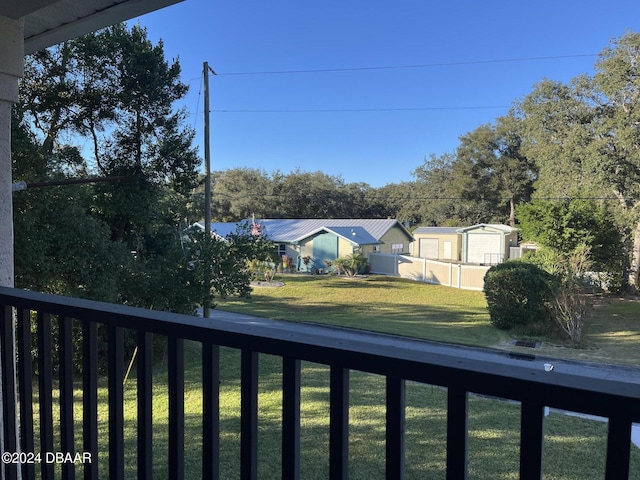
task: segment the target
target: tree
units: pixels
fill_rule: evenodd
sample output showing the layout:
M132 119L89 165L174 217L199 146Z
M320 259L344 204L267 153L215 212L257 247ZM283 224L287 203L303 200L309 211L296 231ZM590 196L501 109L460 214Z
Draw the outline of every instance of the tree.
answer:
M583 244L578 247L568 256L561 256L561 280L556 290L550 306L552 316L560 328L568 336L573 347L578 347L582 341L584 324L590 310L589 302L584 292L583 277L591 268L590 251L589 247Z
M345 184L342 178L338 176L332 176L319 171L313 172L305 172L298 169L281 177L280 182L276 188L279 201L278 210L283 218L346 218L349 212L346 207L349 203L349 198L345 189Z
M420 223L421 219L423 200L419 188L420 186L418 182L403 182L388 184L377 189L375 195L375 207L378 214L375 218L395 218L404 223Z
M64 295L109 301L116 301L122 284L123 266L129 262L127 247L110 241L108 227L85 213L80 198L88 194L87 189L79 187L53 187L48 191L19 192L16 196L15 222L16 248L16 284L20 287ZM51 213L65 211L63 215Z
M111 241L108 227L87 213L91 199L91 186L78 186L51 187L19 191L14 194L14 217L16 286L46 292L109 301L117 300L125 267L130 259L126 245ZM16 109L13 116L12 142L13 175L15 180L30 181L38 179L67 179L59 157L43 155L35 137L20 117L20 111ZM66 158L74 156L67 152Z
M511 226L515 226L515 209L516 203L528 200L531 194L535 173L534 166L522 152L519 128L519 120L513 115L498 118L495 126L487 124L479 127L460 138L460 145L457 150L453 171L453 189L468 203L470 212L476 211L474 223L493 221L503 222L508 220Z
M536 169L522 152L519 120L513 114L497 119L496 125L485 124L460 137L460 143L454 154L446 154L439 157L432 156L426 159L423 165L413 172L417 180L415 190L423 201L413 209L419 211L423 224L440 225L454 225L499 222L509 221L512 227L515 223L515 205L530 198Z
M604 184L598 178L596 170L591 169L585 159L591 138L589 134L589 125L594 112L580 97L572 86L553 81L545 80L536 85L533 92L524 99L519 106L522 116L525 154L534 161L539 174L535 183L536 196L544 198L567 198L585 196L598 196L604 194Z
M640 34L627 33L602 51L595 66L595 76L584 75L576 78L568 85L547 80L540 83L518 106L523 121L526 154L535 161L539 171L536 195L540 197L600 197L616 200L620 214L616 215L627 223L620 227L632 229L633 245L630 254L628 284L636 289L640 264L640 134L637 127L640 123Z
M277 200L273 195L274 181L265 171L259 169L243 168L235 168L219 172L215 172L212 193L212 217L222 221L238 221L249 218L255 215L261 218L270 218L274 213L274 206Z
M146 30L136 25L129 32L124 25L115 25L96 34L91 43L98 51L109 52L114 81L107 90L115 106L117 125L109 138L104 140L98 168L103 175L127 175L133 181L126 185L100 184L95 200L94 212L111 226L113 238L126 241L132 249L140 252L144 245L143 237L153 231L153 224L160 214L153 209L162 199L161 186L185 196L196 186L198 159L196 150L192 146L193 132L183 127L184 112L172 112L172 104L186 93L187 87L179 81L180 67L176 60L170 64L165 60L161 41L156 46L146 39Z
M490 223L492 219L506 216L499 200L499 185L493 169L497 161L496 154L498 147L494 128L488 124L479 127L472 131L460 137L460 144L456 151L456 160L453 164L452 179L451 187L456 196L461 198L466 208L465 223Z
M519 206L517 211L520 229L523 239L535 242L541 246L550 249L557 254L568 258L585 249L589 251L589 262L596 271L606 273L613 289L620 288L623 278L624 264L624 240L610 210L605 204L599 204L592 200L537 201Z
M537 177L537 173L535 165L524 153L522 145L521 121L513 114L498 118L495 129L497 148L496 160L492 166L497 182L500 199L503 203L507 203L509 208L509 224L515 227L515 208L518 203L529 201L533 192L533 185Z
M17 250L44 252L57 263L28 264L29 259L38 256L25 257L24 280L32 271L40 281L37 288L47 290L60 279L68 278L66 292L140 306L186 312L194 310L194 297L188 292L192 281L180 240L187 213L187 199L196 182L199 159L192 145L193 132L184 126L185 112L173 110L172 104L186 93L187 87L179 80L180 68L178 61L165 61L162 43L152 44L146 37L146 30L139 26L117 25L34 54L28 58L21 90L23 102L16 107L15 133L24 140L15 143L16 149L30 149L29 158L15 169L16 178L20 178L20 167L26 180L93 174L122 176L127 180L90 186L23 193L17 209L23 216L16 235ZM89 291L88 272L93 272L96 286L105 286L102 290ZM35 237L35 231L49 228L51 235L44 239ZM78 148L72 142L85 145L87 138L92 149ZM85 286L83 291L73 291L73 284ZM62 247L59 252L51 251L57 243ZM65 215L51 215L55 211L65 211Z
M459 205L459 199L454 198L455 193L451 187L453 179L453 170L456 157L452 154L445 154L439 157L432 155L424 161L423 165L414 170L413 175L416 179L414 191L418 192L420 200L416 210L420 215L420 224L426 225L439 226L451 224L458 224L457 206Z
M385 197L366 183L345 183L341 177L328 175L322 172L305 172L298 169L288 173L277 171L270 174L260 169L242 168L234 168L212 173L212 217L220 221L237 221L255 216L259 218L386 218L390 213ZM198 212L198 217L202 218L204 210L203 186L199 186L192 200Z
M266 236L252 234L248 222L241 222L235 232L223 239L198 230L191 230L185 245L185 250L189 264L189 268L194 274L192 291L196 293L203 304L211 305L213 299L216 295L222 299L232 295L247 296L252 292L250 285L252 274L250 266L252 261L274 261L275 249L273 244Z

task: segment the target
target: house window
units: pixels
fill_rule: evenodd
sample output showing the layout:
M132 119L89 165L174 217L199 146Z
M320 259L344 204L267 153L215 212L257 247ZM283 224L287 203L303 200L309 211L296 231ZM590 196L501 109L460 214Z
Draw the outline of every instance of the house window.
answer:
M380 253L380 245L376 245L372 248L374 248L374 253Z
M286 244L277 244L276 247L278 255L278 257L281 257L286 254Z
M403 253L404 249L404 245L401 243L395 243L391 245L391 250L393 254L399 254Z

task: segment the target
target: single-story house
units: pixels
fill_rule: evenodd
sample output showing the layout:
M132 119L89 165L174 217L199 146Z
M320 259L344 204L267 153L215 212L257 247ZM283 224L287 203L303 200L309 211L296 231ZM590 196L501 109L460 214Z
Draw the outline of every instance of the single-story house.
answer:
M406 254L413 239L411 233L396 219L262 219L256 221L260 225L262 233L275 243L280 257L287 256L291 258L295 267L300 271L312 270L325 268L324 260L329 261L358 252L366 256L372 253L389 253ZM237 223L212 223L211 230L221 236L236 230ZM203 222L195 224L200 228L204 228ZM303 259L309 256L309 261L306 265Z
M419 227L412 232L415 240L412 246L412 252L413 256L435 260L489 265L499 263L510 258L510 247L516 247L518 243L517 229L506 225L496 224L479 224L467 227Z

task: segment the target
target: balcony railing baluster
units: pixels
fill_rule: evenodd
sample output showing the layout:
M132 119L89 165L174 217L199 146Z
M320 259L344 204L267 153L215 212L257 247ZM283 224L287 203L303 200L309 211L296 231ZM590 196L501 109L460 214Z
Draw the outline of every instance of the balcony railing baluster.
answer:
M26 452L34 452L33 400L33 364L32 359L31 312L26 309L17 309L17 359L20 410L20 437L21 451ZM23 480L33 480L35 477L35 463L24 463L22 466L22 474Z
M630 412L620 411L609 418L608 429L608 435L606 459L605 476L606 480L629 480L629 469L631 442L632 421L629 417Z
M153 422L152 409L152 400L153 396L152 383L153 339L152 334L140 328L137 332L137 353L136 357L137 389L137 422L137 434L138 480L150 480L154 477L152 468L153 462L153 435L152 426Z
M123 328L112 324L108 328L108 395L109 417L109 477L115 479L124 478L125 469L124 464L124 393L123 383L124 373L123 359L124 351Z
M446 476L447 480L463 480L467 478L468 449L468 395L467 391L457 386L449 386L447 392L447 474Z
M60 385L60 413L61 451L64 453L74 453L74 428L73 405L74 398L73 393L73 345L72 341L73 325L73 319L62 316L59 316L59 363ZM62 477L66 480L75 480L75 462L65 462L62 466Z
M520 476L521 480L539 480L542 478L544 435L544 429L545 407L536 397L532 391L532 398L524 400L521 405L521 429L520 458Z
M386 478L389 480L403 480L405 477L405 410L405 381L399 377L393 377L389 376L386 380Z
M241 480L257 480L257 458L258 440L257 436L258 430L257 426L258 418L258 353L244 348L241 353L241 459L240 476Z
M169 478L177 480L182 480L184 477L184 343L183 339L173 336L168 338L168 384L169 406Z
M300 399L301 377L301 364L300 360L286 355L283 359L283 397L282 420L282 480L299 480L300 476Z
M97 333L97 324L87 319L82 319L82 377L83 399L83 451L91 454L92 461L84 464L84 480L97 480L98 476L98 399L97 395L98 375L98 356Z
M7 306L2 309L2 319L0 319L0 364L4 367L2 371L2 395L3 409L2 409L4 429L4 451L13 452L17 451L16 436L16 421L17 407L14 400L15 388L14 364L13 321L13 309ZM13 480L17 475L17 466L13 464L3 462L0 466L0 473L4 472L5 478Z
M40 422L40 452L54 452L53 441L52 380L53 375L52 366L52 343L51 314L43 312L38 312L37 338L38 352L38 370ZM54 463L42 462L41 465L42 476L43 480L53 480L54 476Z
M203 380L202 384L203 392L203 479L219 480L220 476L220 426L219 403L220 381L220 367L219 369L220 355L219 346L207 342L202 345L202 372Z
M349 433L349 370L338 365L331 365L330 370L330 443L329 448L330 466L329 473L331 479L339 479L348 480L348 475L349 445L348 441Z

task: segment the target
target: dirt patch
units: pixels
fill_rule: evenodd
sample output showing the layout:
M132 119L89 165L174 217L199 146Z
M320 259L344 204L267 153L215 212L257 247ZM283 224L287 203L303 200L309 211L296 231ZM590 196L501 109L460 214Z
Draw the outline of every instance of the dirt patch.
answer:
M278 288L283 286L285 285L283 282L279 281L253 281L250 286L257 287L274 288Z

